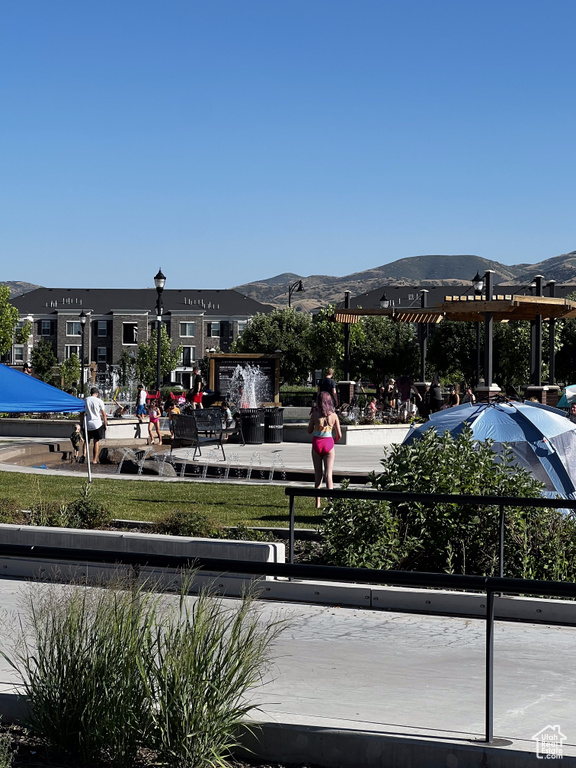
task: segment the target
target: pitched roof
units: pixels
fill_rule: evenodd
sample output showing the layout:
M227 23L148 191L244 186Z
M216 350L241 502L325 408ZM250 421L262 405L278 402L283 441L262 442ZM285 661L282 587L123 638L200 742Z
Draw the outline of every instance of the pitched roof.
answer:
M94 314L99 315L125 311L148 311L155 314L157 295L156 289L84 289L62 288L39 288L13 299L12 303L21 314L49 314L61 311L90 311ZM232 289L220 290L165 289L162 294L163 313L185 314L189 312L215 316L252 316L258 313L270 313L274 307L259 302Z

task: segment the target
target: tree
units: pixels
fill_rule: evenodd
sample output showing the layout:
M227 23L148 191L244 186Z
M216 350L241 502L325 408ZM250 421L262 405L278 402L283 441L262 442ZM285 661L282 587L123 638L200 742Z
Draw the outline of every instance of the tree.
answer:
M14 336L14 340L16 344L24 345L28 343L29 338L32 332L32 322L28 320L23 323L22 327L16 330Z
M400 376L404 374L416 376L418 372L419 360L419 348L415 338L412 324L396 322L385 316L370 316L362 318L359 331L351 341L351 373L365 378L376 384L385 380L386 375Z
M37 377L43 381L50 383L52 379L53 369L57 364L57 359L54 353L51 343L45 339L41 339L32 350L31 357L31 363Z
M8 286L4 285L0 285L0 355L3 355L10 350L13 342L15 328L19 318L19 314L17 309L10 304L10 290Z
M448 320L443 320L434 327L428 343L427 354L429 369L443 378L456 383L462 379L468 384L476 381L476 331L475 324Z
M76 353L72 353L70 357L63 361L60 366L60 371L63 388L68 389L77 386L81 373L81 367L79 358Z
M143 383L145 387L150 388L154 386L156 382L157 368L157 330L155 329L151 334L150 339L146 342L142 342L139 346L135 364L135 370L138 378ZM162 378L166 378L179 364L182 356L182 345L173 350L171 347L171 342L164 324L161 328L160 344L161 350L161 374Z
M280 373L281 383L293 384L307 379L312 366L312 361L309 346L309 333L311 322L309 315L291 308L277 309L268 314L258 314L253 317L240 338L236 340L232 346L232 352L274 354L279 350L282 354L280 365Z
M313 316L307 342L313 368L325 370L330 367L334 368L336 380L342 378L344 371L345 341L345 324L334 321L335 305L330 305ZM363 336L363 324L359 323L350 324L350 347L352 356L352 350L361 344Z

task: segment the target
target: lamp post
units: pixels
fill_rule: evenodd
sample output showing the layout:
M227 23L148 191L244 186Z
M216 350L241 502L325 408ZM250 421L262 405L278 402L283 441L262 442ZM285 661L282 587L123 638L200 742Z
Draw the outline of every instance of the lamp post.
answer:
M84 396L84 371L85 349L85 329L87 316L83 309L80 314L81 334L81 376L80 385L81 395Z
M485 317L484 361L484 373L485 385L487 388L487 395L489 398L490 390L492 385L493 371L493 312L486 312ZM486 289L486 303L492 302L493 296L493 275L495 274L493 270L487 270L484 277Z
M552 316L549 321L549 385L555 385L555 331L556 321ZM555 287L556 281L551 279L546 286L549 290L549 295L551 298L555 297Z
M531 354L530 377L530 384L538 387L542 387L542 315L538 314L531 322ZM537 297L543 295L543 275L536 275L530 287L531 293Z
M288 307L291 307L291 297L294 292L303 292L304 290L301 278L293 283L289 285L288 294Z
M429 324L426 322L422 322L418 324L418 332L420 343L420 372L421 382L425 383L426 373L427 344L429 333ZM427 306L427 299L429 291L426 289L421 289L421 308L424 310Z
M390 306L390 301L387 296L385 292L384 292L379 300L380 308L385 309L389 308Z
M157 391L160 392L161 380L161 329L163 309L161 296L165 285L166 279L160 268L154 279L154 281L157 293L156 314L157 312L157 378L156 376Z
M481 359L481 344L480 323L480 319L476 323L476 383L478 386L480 381ZM472 280L472 284L476 297L481 297L484 287L484 280L477 271L475 276Z

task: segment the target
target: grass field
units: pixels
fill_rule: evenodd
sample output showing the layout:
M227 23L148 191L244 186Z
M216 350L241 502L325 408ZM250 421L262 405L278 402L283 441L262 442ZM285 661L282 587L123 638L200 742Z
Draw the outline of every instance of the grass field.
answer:
M288 527L289 498L285 495L283 486L260 485L233 485L228 483L168 482L118 480L94 477L92 486L94 497L103 502L111 511L114 518L153 521L162 513L175 509L193 509L205 513L217 524L224 526L244 524L251 526ZM0 475L0 505L4 499L15 501L25 510L40 502L69 502L77 496L85 481L79 478L61 477L54 475L23 474L3 471ZM321 519L314 506L314 498L298 498L296 502L296 526L301 527L316 527Z

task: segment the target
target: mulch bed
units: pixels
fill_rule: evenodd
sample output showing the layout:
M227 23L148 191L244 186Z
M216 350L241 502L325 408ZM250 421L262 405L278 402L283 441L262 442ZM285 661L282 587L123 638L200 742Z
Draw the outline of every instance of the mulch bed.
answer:
M23 727L2 725L0 729L0 735L10 735L12 747L16 754L13 764L14 768L78 768L77 760L53 756L38 740L33 738ZM315 768L310 764L301 764L235 760L230 763L231 768ZM144 754L137 768L152 768L155 764L152 754L148 760ZM104 763L99 766L93 768L110 768L110 764Z

